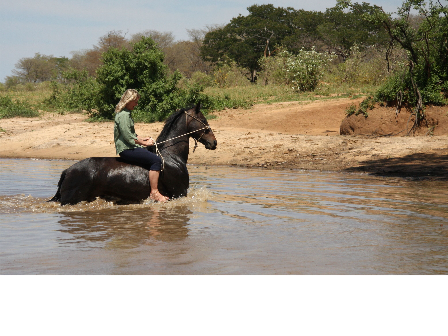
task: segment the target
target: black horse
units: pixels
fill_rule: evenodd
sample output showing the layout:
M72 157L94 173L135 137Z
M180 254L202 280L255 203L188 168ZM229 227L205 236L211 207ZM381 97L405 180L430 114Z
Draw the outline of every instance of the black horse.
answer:
M150 188L148 170L142 167L125 162L120 157L91 157L76 163L62 172L58 185L58 189L55 195L50 201L59 202L63 205L68 204L75 204L82 201L93 201L98 197L121 204L138 203L148 198L150 194ZM162 157L163 167L159 179L159 190L162 195L167 196L171 199L186 196L189 185L189 176L186 164L188 159L190 137L204 144L206 149L214 150L217 146L217 141L205 117L200 111L199 105L188 109L182 109L174 113L168 118L162 131L156 141L156 145L147 148Z

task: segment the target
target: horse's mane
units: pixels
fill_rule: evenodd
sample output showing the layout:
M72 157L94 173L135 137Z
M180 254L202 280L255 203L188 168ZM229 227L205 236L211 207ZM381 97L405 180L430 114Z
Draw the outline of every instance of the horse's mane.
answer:
M164 127L161 132L156 141L158 141L157 142L166 140L172 128L173 128L177 121L179 117L183 115L186 111L190 110L193 107L188 107L190 108L184 108L177 111L171 114L166 121Z

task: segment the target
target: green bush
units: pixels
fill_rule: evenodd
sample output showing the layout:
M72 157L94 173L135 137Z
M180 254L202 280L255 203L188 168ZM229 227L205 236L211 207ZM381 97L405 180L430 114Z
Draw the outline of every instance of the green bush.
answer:
M301 49L297 55L294 55L285 50L281 50L275 57L265 58L260 61L262 69L260 78L265 84L269 82L276 84L285 84L290 86L295 92L301 92L312 91L316 89L327 65L335 57L331 54L317 52L313 49L308 51Z
M409 70L404 70L392 76L376 91L375 100L387 102L387 103L393 105L400 104L404 102L413 106L417 105L418 96L414 86L420 88L420 92L423 104L428 104L443 105L447 103L443 93L444 89L444 83L437 74L433 73L428 79L426 75L422 76L418 76L419 74L413 76Z
M83 110L91 112L96 108L98 103L97 101L99 86L95 79L89 76L86 70L82 71L72 69L69 71L64 73L63 76L66 83L62 84L54 81L50 85L52 92L51 96L45 101L46 104L56 109L73 111L83 111Z
M141 97L134 113L136 121L150 122L163 120L172 112L178 109L208 99L201 93L203 86L199 83L190 83L186 81L182 86L178 85L182 76L178 71L170 75L167 67L163 62L164 55L151 38L142 37L142 39L130 48L111 48L102 55L102 66L98 69L96 78L89 76L87 71L70 70L63 75L64 84L53 82L52 87L53 92L50 98L46 100L46 104L53 108L69 110L86 110L92 120L113 119L115 107L124 92L130 88L135 89L140 93Z
M90 112L90 116L95 119L112 119L114 115L114 109L126 89L135 89L140 93L141 97L134 113L136 120L149 122L163 120L172 112L182 107L198 102L203 97L198 93L202 88L198 85L193 85L183 89L179 87L178 83L182 76L178 71L169 76L168 67L163 63L164 55L151 38L142 37L140 41L134 44L131 49L123 49L112 48L103 54L103 65L97 70L97 80L99 87L98 95L97 110Z
M406 66L402 72L394 75L378 90L376 97L389 103L400 101L409 106L415 107L415 127L424 119L424 104L445 104L446 100L443 94L448 78L447 46L448 26L448 7L437 1L419 1L405 0L396 13L386 13L379 7L375 7L374 11L364 18L371 22L383 25L386 29L392 45L398 45L407 52ZM412 12L419 12L419 21L411 20Z
M0 96L0 119L6 118L23 117L35 117L40 116L38 112L32 109L29 103L20 100L14 101L8 96Z
M373 47L367 49L361 52L357 46L351 48L350 56L343 62L338 62L327 67L325 74L325 81L336 83L343 83L354 86L365 85L381 85L396 68L400 67L404 59L403 53L398 51L392 55L389 55L389 65L385 58L386 50L379 50Z
M287 84L286 67L286 57L281 57L289 55L283 53L284 49L279 52L280 56L266 57L262 57L259 61L260 66L261 70L258 75L258 83L265 85L273 84L276 85L282 85Z
M5 80L5 84L7 89L13 89L17 87L21 82L20 78L17 76L7 76Z
M230 63L219 64L215 69L212 74L213 81L213 85L222 88L236 87L247 86L251 85L249 78L249 74L247 70L237 66L236 62L228 62Z
M287 59L286 65L287 71L287 76L292 85L292 88L297 91L314 91L323 75L323 69L334 56L326 53L318 53L313 49L310 51L301 50L297 56L290 55Z
M372 110L374 108L375 104L375 100L373 97L369 96L361 102L359 108L358 108L353 104L348 107L346 111L346 116L354 115L352 114L357 115L362 114L366 119L368 116L368 110Z
M185 78L182 78L181 82L186 82L190 85L197 85L204 88L213 86L214 82L213 83L213 78L212 76L202 72L198 71L197 71L192 74L192 75L190 79ZM182 84L180 87L184 87L185 88Z

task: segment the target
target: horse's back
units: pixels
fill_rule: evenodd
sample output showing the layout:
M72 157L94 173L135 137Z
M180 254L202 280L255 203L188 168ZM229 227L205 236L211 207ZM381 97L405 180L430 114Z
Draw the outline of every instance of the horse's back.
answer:
M127 163L116 157L92 157L79 161L64 171L64 177L61 176L60 187L58 191L61 204L75 204L84 201L92 201L99 197L112 200L117 200L129 198L134 201L138 198L142 190L148 189L143 186L148 184L145 178L144 169ZM132 189L139 189L140 193L136 190L132 191Z

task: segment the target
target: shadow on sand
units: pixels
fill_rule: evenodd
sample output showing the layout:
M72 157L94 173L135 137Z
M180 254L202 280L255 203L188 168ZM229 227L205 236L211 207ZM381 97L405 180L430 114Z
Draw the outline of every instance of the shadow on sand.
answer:
M360 166L346 169L347 172L365 172L372 175L390 177L397 177L419 179L448 180L448 155L446 154L441 155L436 153L417 153L397 158L386 158L366 161L362 162Z

